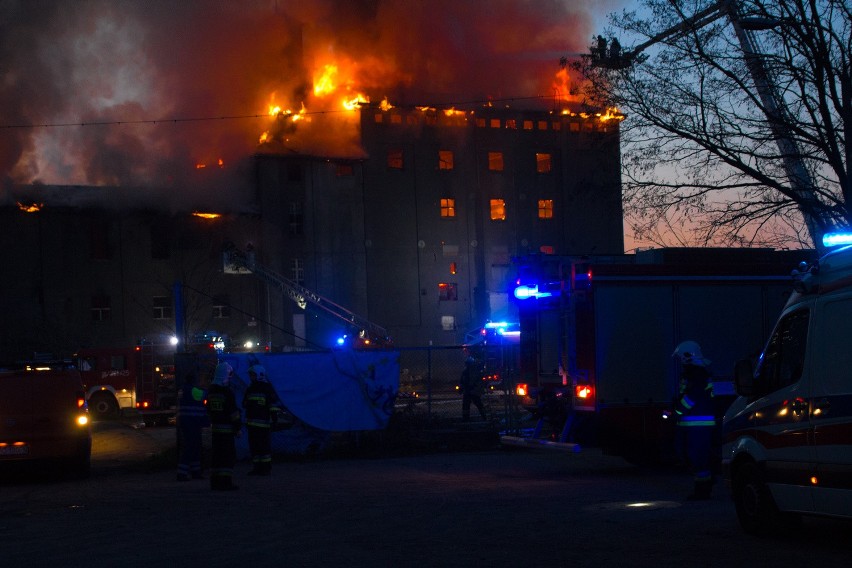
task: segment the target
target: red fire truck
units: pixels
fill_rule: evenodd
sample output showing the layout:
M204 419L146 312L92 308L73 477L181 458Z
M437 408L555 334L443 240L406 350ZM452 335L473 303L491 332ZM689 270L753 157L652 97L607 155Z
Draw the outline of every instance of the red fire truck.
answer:
M678 368L671 355L676 345L683 340L696 340L712 363L720 417L733 397L731 377L736 361L760 350L792 288L789 268L812 256L814 251L774 251L770 249L655 249L631 255L589 258L534 255L515 259L518 271L514 292L521 329L519 386L529 387L529 393L563 401L574 441L598 444L607 452L638 461L657 461L673 451L674 426L665 417L678 392ZM523 404L534 408L538 400L528 398Z
M76 355L77 365L82 377L90 412L95 419L106 419L129 415L137 415L148 425L167 422L174 416L177 396L176 363L184 370L188 354L195 365L195 371L202 375L206 372L211 372L217 361L217 351L214 342L204 341L189 346L188 353L176 353L174 346L143 342L131 347L90 348L80 349Z

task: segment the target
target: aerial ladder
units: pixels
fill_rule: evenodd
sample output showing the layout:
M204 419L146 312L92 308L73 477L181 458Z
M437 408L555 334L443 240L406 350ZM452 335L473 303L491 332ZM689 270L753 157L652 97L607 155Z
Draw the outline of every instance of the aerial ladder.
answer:
M294 302L303 310L309 304L344 322L357 331L358 337L364 346L379 347L391 346L392 342L386 329L354 313L346 308L295 282L286 278L257 262L255 252L251 249L244 251L229 243L224 250L224 265L243 269L273 285Z
M777 23L760 17L741 16L737 0L718 0L675 26L661 32L629 50L623 50L617 40L613 40L608 48L603 36L598 36L596 45L591 48L591 62L593 66L614 69L625 69L638 62L642 52L660 42L674 40L687 35L723 17L727 17L734 28L739 44L782 158L783 165L790 184L790 197L797 203L814 246L818 248L822 245L821 235L827 231L827 221L819 214L822 209L817 198L813 179L804 162L803 155L790 131L790 121L764 62L755 47L755 42L751 34L752 30L768 29ZM567 63L567 58L563 57L560 62L564 67Z

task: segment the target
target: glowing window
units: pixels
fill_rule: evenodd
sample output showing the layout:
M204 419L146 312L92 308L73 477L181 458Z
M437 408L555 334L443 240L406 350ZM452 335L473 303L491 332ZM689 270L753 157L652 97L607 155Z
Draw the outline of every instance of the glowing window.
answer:
M542 121L538 121L538 129L541 130L547 130L548 128L548 122L545 120L540 120Z
M561 131L562 127L562 126L561 122L553 122L552 127L554 131Z
M494 171L503 171L504 167L503 152L489 152L488 155L489 170Z
M455 199L451 198L442 198L440 201L440 207L441 217L455 217L456 214L455 209Z
M491 220L504 221L506 220L505 201L502 199L490 199L490 216Z
M536 169L538 173L547 173L551 171L551 153L536 153Z
M452 151L446 150L440 150L439 153L438 170L452 170L454 167L454 155Z
M403 169L403 151L400 149L392 149L388 151L387 158L387 167L390 169Z
M506 129L517 129L517 123L515 119L507 119L505 125Z
M390 116L392 125L393 124L402 124L402 116L399 114L395 113Z
M533 121L531 120L524 120L523 123L523 129L526 130L532 130L533 128Z
M572 132L579 132L580 130L580 124L576 122L573 122L569 123L569 131Z
M499 128L501 127L501 123L500 119L492 118L489 124L491 128Z
M479 127L485 127L486 125L485 119L483 118L476 118L476 126Z
M458 297L457 290L457 283L439 283L439 300L444 301L457 301Z
M549 219L553 218L554 214L553 204L553 200L547 199L549 200L538 200L538 217L541 219Z
M379 124L383 122L383 117L382 113L377 113L374 115L374 119L375 123Z
M456 329L456 325L454 316L441 316L441 320L442 330L448 331L452 331Z
M451 275L456 275L457 273L457 263L455 262L451 262L450 265L449 270Z

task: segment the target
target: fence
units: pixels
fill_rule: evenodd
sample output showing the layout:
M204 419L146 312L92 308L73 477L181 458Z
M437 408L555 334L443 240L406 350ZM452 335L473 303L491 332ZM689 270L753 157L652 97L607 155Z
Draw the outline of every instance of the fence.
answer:
M454 346L433 346L418 348L398 348L400 355L400 383L395 412L397 419L424 429L441 429L461 426L463 421L462 394L458 387L466 356L462 345ZM475 406L471 405L470 414L472 424L486 425L499 431L516 432L530 415L518 403L518 399L514 395L516 370L510 364L500 369L499 380L487 381L482 398L487 420L482 421Z

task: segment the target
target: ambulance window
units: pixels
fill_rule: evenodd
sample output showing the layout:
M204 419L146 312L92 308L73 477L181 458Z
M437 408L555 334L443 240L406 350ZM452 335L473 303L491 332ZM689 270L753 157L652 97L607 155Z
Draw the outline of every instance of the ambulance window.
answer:
M817 328L820 334L815 337L817 344L816 371L814 375L821 383L821 392L837 394L852 392L852 351L849 347L849 339L852 335L852 299L844 299L826 303L818 314L819 318Z
M781 320L768 344L760 364L758 376L765 392L772 392L795 383L800 379L803 371L807 338L809 314L809 310L801 310L787 315Z

